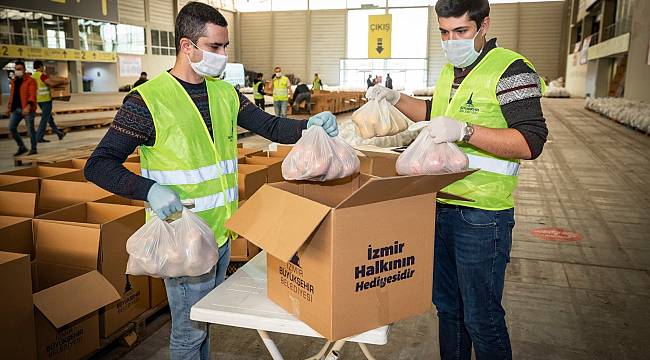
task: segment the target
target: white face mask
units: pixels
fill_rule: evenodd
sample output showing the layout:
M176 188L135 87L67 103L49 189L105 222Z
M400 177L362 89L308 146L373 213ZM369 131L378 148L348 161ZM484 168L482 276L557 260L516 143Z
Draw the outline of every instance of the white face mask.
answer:
M476 37L480 32L480 27L477 33L472 39L467 39L449 40L441 41L443 50L448 61L457 68L464 68L470 66L479 57L480 53L475 50L474 43Z
M276 73L275 72L276 78L278 78L282 77L282 73L280 72Z
M222 55L206 51L200 48L191 41L192 45L202 52L203 57L201 61L195 63L191 61L188 54L188 59L193 70L199 75L205 77L218 77L225 69L228 57L226 55Z
M22 77L24 74L24 72L20 70L15 70L14 75L17 77Z

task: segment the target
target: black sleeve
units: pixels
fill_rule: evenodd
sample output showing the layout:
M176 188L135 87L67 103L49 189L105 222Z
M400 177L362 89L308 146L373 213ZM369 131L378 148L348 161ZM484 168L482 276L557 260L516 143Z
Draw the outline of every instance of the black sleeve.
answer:
M251 103L244 95L237 91L240 102L240 107L237 121L238 125L244 128L262 136L272 141L285 144L292 144L299 140L302 135L302 130L306 129L306 125L307 121L278 117L267 113Z
M122 165L127 158L140 145L152 145L155 140L155 130L151 116L142 99L136 91L126 96L122 106L118 111L111 126L88 160L84 169L84 174L87 180L112 193L128 198L138 200L146 200L148 192L154 181L132 173Z
M261 82L258 84L258 88L257 91L262 94L266 94L264 92L264 86L263 82Z
M538 74L521 60L517 60L509 66L502 76L497 87L497 98L500 102L502 113L509 127L518 130L526 140L531 153L531 159L535 159L541 154L548 135L548 131L541 105L541 80Z
M430 121L431 119L432 100L428 99L426 101L425 99L426 105L426 112L424 121Z

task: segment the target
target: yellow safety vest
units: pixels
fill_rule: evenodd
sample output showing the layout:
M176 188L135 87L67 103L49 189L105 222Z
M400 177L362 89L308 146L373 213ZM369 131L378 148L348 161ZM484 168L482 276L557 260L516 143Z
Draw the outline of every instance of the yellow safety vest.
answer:
M445 65L436 84L432 99L431 119L437 116L445 116L472 124L490 128L507 128L507 122L503 116L496 92L498 82L505 70L516 60L522 60L533 70L533 65L520 54L504 48L495 48L487 53L485 57L476 65L462 82L451 101L450 97L454 75L453 66L449 64ZM469 144L459 143L458 145L469 157L469 167L480 170L446 187L442 191L472 199L474 202L451 200L438 200L447 203L488 210L502 210L514 207L514 199L512 194L518 183L519 160L500 158ZM542 88L546 86L542 81Z
M288 89L289 81L286 76L281 76L283 77L273 79L273 101L288 101Z
M213 129L213 141L199 111L183 86L166 71L137 88L152 116L156 134L155 144L151 146L140 146L142 176L153 180L176 191L182 200L191 200L194 204L193 211L207 222L212 229L218 246L224 245L232 234L225 228L224 224L237 209L238 199L237 164L237 117L239 109L239 99L232 85L224 81L210 78L205 78L208 95L210 113Z
M253 86L253 91L254 99L261 100L259 99L264 99L264 94L259 92L258 89L259 89L259 85L263 82L259 81L257 82L255 82Z
M51 101L50 87L46 83L41 80L43 73L39 71L35 71L32 75L32 78L36 81L37 85L37 102L44 102Z

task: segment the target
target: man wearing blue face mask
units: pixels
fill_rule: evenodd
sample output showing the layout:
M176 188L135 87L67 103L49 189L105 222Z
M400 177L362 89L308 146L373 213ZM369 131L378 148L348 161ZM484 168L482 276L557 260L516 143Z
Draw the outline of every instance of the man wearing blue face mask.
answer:
M521 55L497 46L496 39L486 40L490 24L488 0L439 0L435 5L441 36L441 46L449 63L443 67L431 101L422 101L379 86L368 89L368 99L386 99L414 121L430 120L429 129L435 142L456 142L468 156L471 167L480 170L447 187L444 191L474 200L473 202L446 200L438 200L436 217L435 258L433 301L438 309L440 354L442 359L470 359L473 346L477 359L512 359L511 346L501 301L506 267L509 260L514 222L514 204L513 193L517 185L517 177L520 160L533 160L541 154L548 132L542 112L540 100L545 85L531 63Z
M212 229L219 249L219 261L209 273L195 277L166 278L165 283L172 319L172 328L170 338L170 359L209 359L208 325L189 320L190 307L223 281L230 258L230 234L224 226L225 222L237 208L237 125L277 142L294 143L299 139L303 130L310 126L322 126L330 136L336 136L338 132L335 116L328 112L318 114L305 121L272 116L257 107L228 83L218 79L227 63L226 49L229 39L226 19L214 8L202 3L190 2L178 12L175 27L177 56L174 67L141 85L126 97L110 128L88 161L84 172L87 179L109 191L128 198L147 201L155 214L162 219L182 209L181 200L194 202L193 211L208 223ZM140 150L142 177L132 173L123 166L123 162L138 146Z

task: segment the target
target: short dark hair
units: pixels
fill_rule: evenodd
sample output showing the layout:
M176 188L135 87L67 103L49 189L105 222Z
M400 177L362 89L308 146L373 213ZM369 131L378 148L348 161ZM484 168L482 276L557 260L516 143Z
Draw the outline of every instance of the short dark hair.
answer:
M25 69L25 63L21 60L17 61L15 61L14 66L22 65Z
M42 61L38 60L36 60L33 65L34 69L37 69L43 67L43 65L44 65Z
M263 73L257 73L256 78L263 78Z
M189 2L178 13L175 23L175 45L177 53L179 53L180 47L180 38L187 38L196 44L199 38L205 34L205 28L206 24L210 23L227 28L228 23L221 13L213 7L203 3L195 2Z
M145 72L141 72L140 76L146 76L149 75Z
M438 0L435 6L435 10L438 17L448 18L451 17L457 18L467 14L469 18L477 24L477 29L480 27L484 19L490 15L490 6L488 0Z

